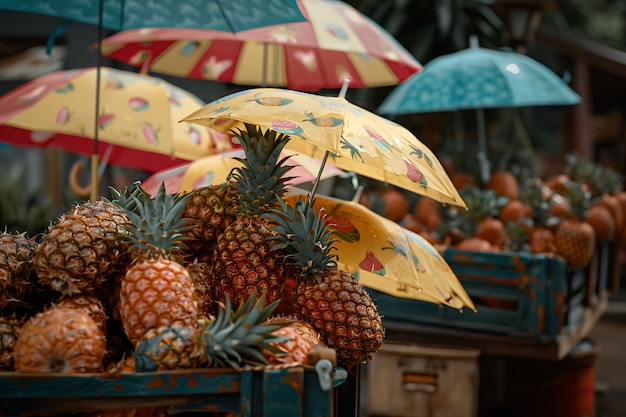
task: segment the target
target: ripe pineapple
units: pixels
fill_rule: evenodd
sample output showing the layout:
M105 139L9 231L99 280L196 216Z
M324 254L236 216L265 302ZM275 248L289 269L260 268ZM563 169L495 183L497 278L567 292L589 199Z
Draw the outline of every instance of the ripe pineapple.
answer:
M0 314L7 315L14 313L31 316L45 301L41 297L44 290L38 283L38 279L34 273L32 262L38 244L24 233L14 233L0 232Z
M218 185L211 185L197 189L191 192L181 216L190 219L191 228L185 233L191 238L188 244L187 256L191 262L196 261L202 263L212 264L217 238L236 217L236 205L237 195L233 182Z
M530 213L528 219L524 218L522 224L526 225L528 234L528 248L531 253L537 253L552 254L556 253L556 246L554 242L554 234L561 218L555 215L555 207L560 207L562 212L569 212L569 203L561 195L557 194L546 186L539 178L533 177L525 180L521 183L520 192L520 198L530 207Z
M257 298L256 290L235 312L231 307L230 300L226 296L226 303L221 305L216 318L210 319L202 318L199 326L180 325L164 326L148 331L138 344L134 356L136 371L152 371L203 366L214 367L230 366L237 369L245 365L265 365L269 363L263 353L268 352L273 357L281 356L285 353L273 344L285 342L285 337L272 333L287 324L268 323L264 322L276 307L277 301L265 306L265 293Z
M589 264L593 257L595 252L596 236L593 227L584 220L586 216L589 205L589 194L579 182L569 180L563 183L565 196L568 198L572 212L571 216L562 220L558 226L555 235L555 243L558 255L561 256L572 269L580 269Z
M13 371L14 367L13 352L15 343L19 335L23 321L15 317L4 316L0 316L0 372L7 371Z
M296 315L313 326L320 334L327 346L336 350L338 363L349 368L369 359L381 347L384 337L384 329L376 306L363 286L348 272L336 267L336 254L331 254L333 248L333 231L325 224L321 215L316 213L311 205L300 198L292 208L281 200L281 207L268 215L276 224L274 230L278 233L271 238L274 245L288 254L289 262L296 266L298 284L294 292L294 303Z
M519 198L519 186L517 178L513 173L507 171L499 170L492 173L488 181L485 185L485 189L493 190L497 195L507 197L511 200L515 200Z
M101 372L105 355L105 336L96 323L88 314L80 310L74 309L52 307L30 318L23 326L14 347L13 353L15 370L21 372L72 373L78 373Z
M598 242L608 242L613 240L616 235L616 224L615 219L610 210L607 206L599 204L594 204L590 206L586 216L585 221L592 226Z
M153 200L144 194L143 198L134 197L136 210L125 209L125 214L130 221L124 226L132 244L130 249L132 260L121 282L119 306L121 319L125 332L132 343L136 344L148 330L165 325L195 325L198 318L198 303L194 293L193 282L188 272L179 262L188 221L179 216L185 205L186 196L169 195L163 184Z
M279 343L273 343L274 346L286 352L287 355L279 356L267 354L270 363L277 364L296 363L306 365L316 365L309 362L309 353L317 346L327 347L321 339L318 331L305 321L300 320L295 316L273 316L264 323L273 324L283 324L286 326L274 331L273 334L279 336L283 336L288 339Z
M129 220L120 207L106 201L99 201L80 204L64 214L57 221L49 227L36 251L33 261L35 270L41 282L66 295L82 293L97 295L104 283L119 265L128 246L128 241L123 233L123 227Z
M69 296L63 297L54 303L55 307L60 308L68 308L81 310L89 315L93 319L104 334L107 335L107 315L102 304L96 296L78 295L76 296Z
M223 301L224 295L228 294L234 306L238 306L246 300L255 289L266 292L268 304L280 298L284 282L284 265L278 253L270 249L267 239L274 234L268 221L263 215L276 206L285 189L286 174L292 167L284 165L286 158L279 160L280 154L290 137L271 130L263 132L255 125L246 124L246 130L239 130L237 135L247 158L238 160L244 165L234 169L230 176L235 182L239 196L237 217L218 238L213 261L213 292L216 300Z
M507 239L502 222L498 218L500 209L508 203L508 197L498 196L494 190L484 189L474 186L467 186L460 192L468 207L467 211L454 208L447 208L443 211L442 222L438 229L443 235L447 235L451 241L451 245L460 249L459 245L467 250L474 248L487 251L499 251L505 244ZM481 245L475 245L479 238ZM488 242L490 246L484 245L484 241Z
M208 263L194 261L194 262L185 265L194 284L194 291L198 304L198 308L200 316L209 316L215 314L215 305L213 295L211 288L212 276L212 266Z

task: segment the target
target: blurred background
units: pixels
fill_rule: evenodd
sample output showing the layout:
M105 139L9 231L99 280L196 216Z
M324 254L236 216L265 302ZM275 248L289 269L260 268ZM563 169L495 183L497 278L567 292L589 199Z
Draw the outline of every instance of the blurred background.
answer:
M523 134L544 177L563 171L563 155L574 151L585 157L622 170L624 166L624 124L626 80L626 4L617 0L508 1L478 0L451 0L397 1L353 0L348 2L386 29L424 65L438 56L468 48L469 37L476 34L482 47L489 48L508 48L525 54L544 64L565 80L583 99L577 106L521 108L515 110L525 129L511 129L512 124L501 122L510 118L510 110L489 110L485 112L490 151L496 155L508 146L512 136ZM64 19L4 10L0 14L0 95L30 80L57 70L96 66L100 61L94 46L98 39L97 26L73 22L56 37L49 56L45 47L50 36L63 23ZM39 207L37 213L14 221L33 224L18 224L20 230L40 231L55 214L61 212L77 200L67 186L68 169L80 157L88 166L88 159L55 149L38 149L14 147L3 144L0 137L0 171L2 188L17 182L21 191L20 213L27 213L29 204ZM397 121L412 131L442 159L465 171L473 169L462 164L476 164L471 158L463 158L474 144L475 119L471 110L449 113L432 113L398 117ZM248 87L233 84L152 74L190 91L206 102ZM391 91L392 87L353 88L348 91L348 100L373 111ZM106 194L108 184L116 186L145 178L147 174L131 168L107 166L100 192ZM528 27L523 27L519 36L509 24L509 15L520 12L532 18ZM102 65L137 71L118 62L104 58ZM385 208L380 203L371 208L381 211ZM105 30L104 36L114 33Z

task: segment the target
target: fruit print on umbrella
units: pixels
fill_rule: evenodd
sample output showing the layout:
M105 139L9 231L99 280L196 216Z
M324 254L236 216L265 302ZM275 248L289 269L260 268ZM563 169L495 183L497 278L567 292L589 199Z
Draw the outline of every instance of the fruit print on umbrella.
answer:
M91 155L96 152L101 156L108 155L107 163L133 167L150 172L162 170L200 157L233 149L233 145L225 135L203 127L179 122L185 115L203 105L202 101L191 93L157 78L106 67L89 67L80 69L57 71L32 80L2 96L0 103L0 140L17 146L56 147L76 154ZM96 93L100 93L98 115L94 121L96 111ZM96 91L98 71L100 75L100 90ZM93 142L97 138L98 146Z
M296 139L289 142L286 148L301 154L320 159L328 156L328 162L339 168L375 179L432 198L437 201L462 207L466 206L442 165L432 151L407 129L394 122L351 103L343 97L323 96L296 91L273 88L255 88L220 98L184 118L184 121L200 124L221 132L227 132L241 127L243 123L253 124L287 134Z
M444 304L458 308L465 306L475 309L473 304L453 272L436 249L420 236L402 227L397 223L377 214L359 203L316 194L312 202L313 207L323 215L324 221L334 233L337 262L367 287L400 297ZM284 198L289 205L295 204L298 198L308 194L294 188L287 191Z

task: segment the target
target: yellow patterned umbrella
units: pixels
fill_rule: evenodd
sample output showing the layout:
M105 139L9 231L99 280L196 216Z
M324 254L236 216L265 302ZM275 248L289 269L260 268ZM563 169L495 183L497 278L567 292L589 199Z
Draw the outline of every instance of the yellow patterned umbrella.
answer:
M193 190L207 185L224 183L233 168L243 165L236 158L246 158L243 148L201 158L183 165L154 173L142 183L142 188L152 195L156 195L162 182L169 193L187 193ZM286 185L295 185L307 183L313 183L321 167L321 161L305 156L283 150L280 158L290 156L285 165L293 167L287 175L293 179L286 181ZM346 174L334 166L325 166L320 179L325 179Z
M227 136L196 125L177 122L185 115L205 104L193 94L158 78L110 68L101 68L100 103L96 121L97 67L58 71L31 81L0 97L0 141L16 145L44 148L50 146L85 155L91 155L94 151L94 139L98 128L98 154L107 156L108 163L128 166L151 172L178 165L193 159L234 148Z
M416 193L428 196L440 202L467 207L434 153L408 130L394 122L379 116L349 102L344 97L328 97L296 91L276 88L257 88L235 93L212 102L184 118L183 121L201 124L222 132L242 127L245 122L290 135L292 139L286 147L309 156L322 159L327 152L333 165L380 181L386 182Z
M395 222L377 214L359 203L317 195L313 199L313 207L325 214L325 222L335 231L337 255L340 266L351 272L364 286L398 297L418 300L445 305L458 309L467 308L475 311L475 306L452 270L440 253L427 241L419 235L403 228ZM299 196L304 195L295 189L291 189L286 199L288 204L294 205Z

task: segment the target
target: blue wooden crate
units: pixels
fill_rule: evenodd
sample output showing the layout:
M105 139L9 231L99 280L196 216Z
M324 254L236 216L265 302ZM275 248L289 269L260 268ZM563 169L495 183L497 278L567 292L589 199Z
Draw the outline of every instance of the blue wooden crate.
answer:
M397 298L372 289L368 289L375 300L383 317L398 322L410 322L479 331L549 342L557 340L559 336L582 321L584 311L589 302L589 290L601 292L605 286L607 270L604 247L599 246L594 261L585 269L574 271L569 269L561 258L523 252L472 252L449 249L444 253L444 257L477 307L477 313L468 310L460 311L448 307L420 301Z
M336 367L330 374L331 389L323 389L314 367L297 366L283 369L250 370L238 371L231 369L190 369L161 372L140 373L111 375L107 374L36 374L13 372L0 373L0 416L17 416L39 414L57 414L70 412L111 409L153 407L169 407L171 413L196 412L232 412L241 417L285 416L290 417L328 417L333 411L333 388L345 381L345 370Z

